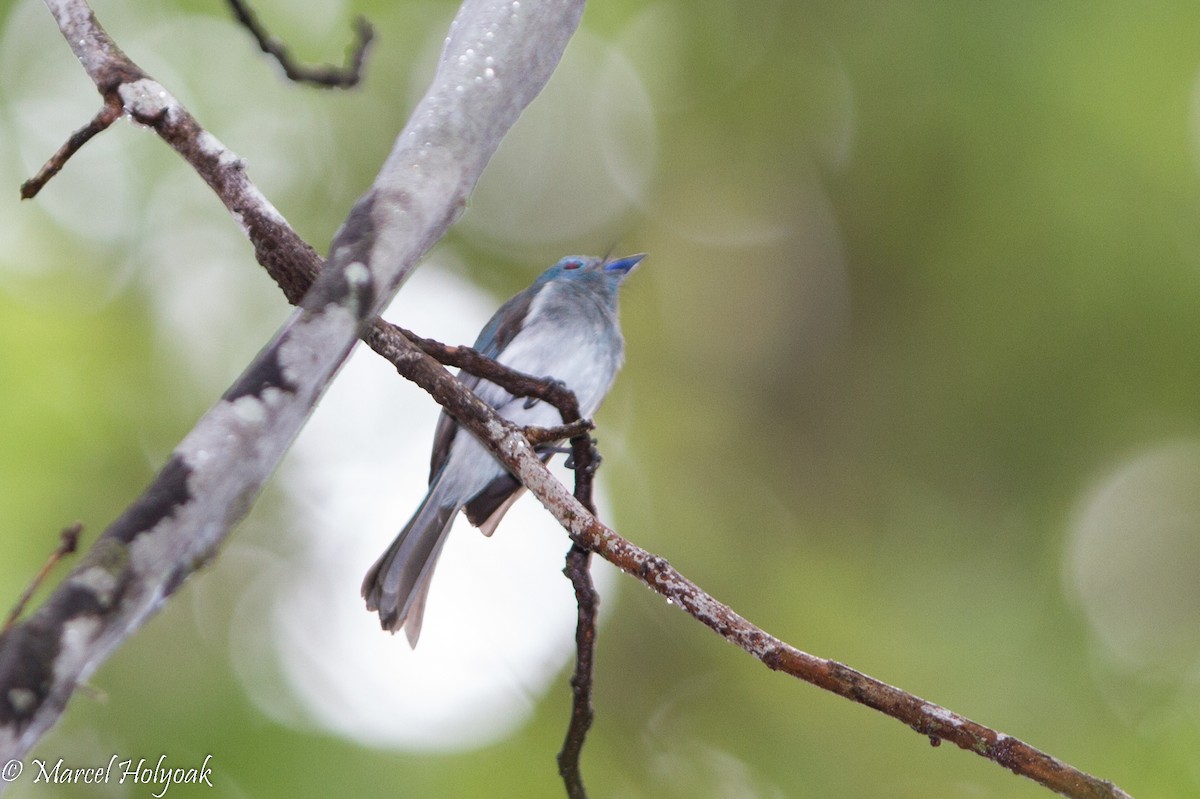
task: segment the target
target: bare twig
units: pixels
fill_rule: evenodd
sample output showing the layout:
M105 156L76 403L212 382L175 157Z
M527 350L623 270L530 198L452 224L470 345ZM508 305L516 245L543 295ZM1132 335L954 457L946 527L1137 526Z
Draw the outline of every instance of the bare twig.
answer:
M114 108L153 130L186 161L221 200L255 247L256 259L280 287L289 302L295 306L314 281L322 263L315 250L297 234L247 176L244 162L211 134L164 88L127 57L99 24L84 0L45 0L70 46L103 98L106 109ZM57 169L45 175L43 183L57 173Z
M423 351L444 365L459 368L471 374L494 383L513 395L540 399L554 405L560 412L564 424L568 425L581 420L576 396L561 382L550 378L528 375L511 369L467 346L447 345L432 339L424 338L409 330L386 322L381 322L389 331L388 335L395 333L405 337Z
M53 569L63 558L77 550L79 538L83 529L81 522L75 522L60 532L60 541L58 545L18 599L5 621L4 626L0 630L0 635L7 632L21 615L32 596L45 580Z
M358 84L362 77L362 69L367 49L374 37L374 28L365 18L360 17L355 20L356 41L347 58L348 63L341 68L330 65L311 66L298 63L293 57L283 41L269 33L245 0L229 0L230 6L236 18L253 36L263 52L273 57L280 65L289 79L296 82L303 82L325 88L349 88Z
M594 717L592 694L597 617L599 608L599 595L594 586L590 571L591 551L574 540L566 556L564 573L572 583L577 602L576 663L570 682L572 690L572 713L557 760L560 774L570 799L586 799L580 762L583 746ZM594 476L600 460L591 436L578 436L572 439L572 458L576 476L574 496L594 517L596 512L593 497Z
M662 558L635 546L590 516L568 507L562 515L555 511L568 497L554 496L548 505L576 540L626 572L634 575L677 607L768 666L895 718L931 740L945 740L993 761L1060 794L1079 799L1129 799L1129 795L1110 782L1093 777L1021 741L836 662L808 654L762 630L701 589Z
M538 447L560 441L586 435L595 428L592 420L580 419L568 424L549 427L526 426L522 428L525 436L533 446Z
M23 183L20 189L21 199L30 199L36 196L46 183L60 171L69 159L93 137L107 128L120 117L122 110L120 99L111 95L105 97L103 107L90 122L72 134L60 149L55 152L37 174Z
M596 626L599 598L590 575L591 552L573 541L566 558L564 573L571 580L577 601L576 664L570 682L572 690L572 712L561 750L557 756L558 768L570 799L584 799L587 794L583 783L580 760L585 739L593 721L594 712L591 700L593 678Z

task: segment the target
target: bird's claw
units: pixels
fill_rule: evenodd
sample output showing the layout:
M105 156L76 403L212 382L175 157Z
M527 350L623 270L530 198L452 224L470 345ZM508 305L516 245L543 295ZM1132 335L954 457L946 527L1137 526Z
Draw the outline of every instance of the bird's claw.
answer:
M588 469L593 472L598 468L602 460L602 458L595 446L595 439L591 440L591 457ZM568 456L564 462L565 467L573 470L576 468L576 464L573 451L571 449L567 449Z
M566 391L568 390L564 382L551 376L546 376L542 378L543 382L559 391ZM541 401L539 398L530 396L525 399L523 408L528 410Z

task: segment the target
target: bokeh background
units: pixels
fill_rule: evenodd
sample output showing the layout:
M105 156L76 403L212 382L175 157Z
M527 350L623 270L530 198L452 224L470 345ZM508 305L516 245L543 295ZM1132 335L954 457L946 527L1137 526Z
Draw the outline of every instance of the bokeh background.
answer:
M489 167L467 213L407 287L389 317L462 343L501 301L566 252L650 252L622 299L629 362L599 419L607 519L751 619L805 650L844 662L1036 745L1143 798L1200 796L1200 8L1192 3L898 3L663 0L592 3L560 69ZM352 362L252 514L220 556L93 677L33 756L86 766L119 754L193 765L211 753L215 788L171 787L168 796L561 796L554 760L568 712L570 597L557 560L565 547L531 501L491 542L461 531L441 568L426 635L416 656L372 626L357 598L359 577L420 496L434 410L367 353ZM219 203L153 135L121 123L85 148L34 202L17 201L18 184L97 109L97 96L39 2L0 0L0 605L8 607L71 520L99 534L288 313ZM1037 797L1048 793L973 755L928 742L892 720L767 670L630 580L598 567L604 591L594 726L583 767L596 797ZM356 13L379 28L363 87L341 94L287 85L217 3L96 1L96 14L123 47L248 164L251 176L305 238L322 250L420 95L456 5L449 2L259 2L262 19L311 61L340 61ZM146 796L145 786L32 786L29 771L10 796Z

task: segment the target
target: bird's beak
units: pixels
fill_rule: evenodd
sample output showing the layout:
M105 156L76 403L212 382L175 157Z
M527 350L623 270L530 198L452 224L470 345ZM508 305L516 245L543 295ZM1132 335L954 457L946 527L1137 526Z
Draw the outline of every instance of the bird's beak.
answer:
M607 262L604 266L604 272L618 272L622 273L622 280L629 275L642 260L647 256L643 253Z

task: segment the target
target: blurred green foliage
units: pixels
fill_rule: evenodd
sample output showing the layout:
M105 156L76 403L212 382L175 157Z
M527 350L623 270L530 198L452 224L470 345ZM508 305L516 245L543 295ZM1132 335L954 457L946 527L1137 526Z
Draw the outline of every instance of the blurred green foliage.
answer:
M649 99L657 161L622 213L577 238L494 239L471 230L472 209L447 242L480 282L504 297L564 251L645 250L652 254L624 301L629 363L599 421L616 526L764 627L806 650L842 661L1045 749L1142 797L1200 795L1200 625L1184 611L1200 606L1196 548L1163 553L1161 582L1187 601L1178 630L1186 667L1115 659L1072 588L1067 553L1089 491L1138 453L1200 436L1200 144L1200 8L1190 3L803 3L665 0L592 4L582 33L624 58ZM93 536L123 508L222 385L193 381L155 328L154 293L122 272L150 215L150 197L131 200L111 237L74 233L42 198L18 205L17 183L96 107L80 71L67 94L8 68L0 96L4 222L0 273L0 597L15 597L67 523L81 518ZM596 796L1031 797L1047 793L972 755L936 747L890 720L767 671L628 580L599 641L597 723L585 751L585 774ZM100 671L38 753L49 758L60 747L215 760L216 789L203 796L313 796L387 791L402 796L560 796L554 761L567 714L567 673L519 734L486 750L449 755L394 754L284 727L261 715L240 690L219 635L200 631L187 605L190 585ZM454 4L362 2L313 10L276 0L261 5L263 20L307 58L337 61L356 12L380 28L362 91L340 95L287 87L231 26L219 53L138 34L165 19L225 26L225 10L208 3L130 5L107 0L96 11L115 37L249 163L267 194L310 241L322 248L377 167L430 68ZM121 128L106 134L115 148L145 154L166 194L216 206L155 142ZM76 69L43 8L3 2L6 43L26 42ZM254 103L286 104L279 140L260 142L239 127L238 108ZM12 796L142 796L132 791L22 785ZM34 142L22 120L49 106L61 125ZM264 279L239 289L276 308L266 331L286 312ZM230 379L263 339L249 337L216 373ZM1182 518L1187 541L1200 541L1200 518ZM230 274L255 270L245 247ZM561 196L587 195L588 186L559 185ZM197 581L222 579L220 563ZM202 795L178 785L169 796Z

